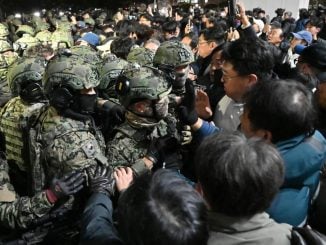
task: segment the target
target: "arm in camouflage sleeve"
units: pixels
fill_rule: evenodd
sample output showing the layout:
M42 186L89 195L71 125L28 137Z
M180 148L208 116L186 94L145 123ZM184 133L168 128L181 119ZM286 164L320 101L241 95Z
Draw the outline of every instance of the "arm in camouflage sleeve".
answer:
M150 160L145 157L146 150L148 149L138 146L136 142L132 139L122 134L118 133L113 140L107 143L107 151L106 155L108 159L109 164L113 167L124 166L131 167L136 176L144 173L150 170L153 164Z
M14 229L17 228L26 228L30 224L32 220L36 219L44 215L49 212L53 205L47 199L45 191L39 193L32 197L19 197L15 192L13 187L10 182L10 179L8 173L8 165L6 161L0 158L0 225Z

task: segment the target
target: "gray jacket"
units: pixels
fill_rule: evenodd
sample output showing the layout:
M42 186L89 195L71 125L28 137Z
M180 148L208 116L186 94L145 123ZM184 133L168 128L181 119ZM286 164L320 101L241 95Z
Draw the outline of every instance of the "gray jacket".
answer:
M239 218L227 216L219 213L209 212L208 218L210 229L210 237L209 235L208 245L214 245L221 244L226 245L249 244L253 245L257 244L280 245L290 245L291 233L292 226L285 224L278 224L272 219L270 219L268 213L260 213L248 218Z

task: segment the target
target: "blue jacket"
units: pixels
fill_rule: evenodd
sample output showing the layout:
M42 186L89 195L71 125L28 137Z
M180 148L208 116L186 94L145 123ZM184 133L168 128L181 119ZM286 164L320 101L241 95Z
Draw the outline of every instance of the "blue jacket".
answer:
M84 210L82 218L80 244L83 245L90 244L88 245L94 244L99 245L103 244L118 245L122 245L123 243L120 239L116 230L113 224L112 216L113 210L112 203L109 197L104 194L98 193L94 193L89 199Z
M280 223L286 223L297 226L303 222L307 216L311 200L315 193L319 183L320 171L326 160L326 140L317 130L313 136L307 138L303 135L298 136L284 141L278 142L276 146L280 153L284 161L285 167L285 180L283 185L267 211L273 219ZM204 121L202 127L194 135L201 140L205 137L220 130L213 125Z

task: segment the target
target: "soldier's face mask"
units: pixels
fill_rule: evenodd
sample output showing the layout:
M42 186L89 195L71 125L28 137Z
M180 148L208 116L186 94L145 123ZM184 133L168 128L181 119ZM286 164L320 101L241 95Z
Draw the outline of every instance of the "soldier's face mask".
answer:
M185 65L187 66L182 66L175 68L175 69L172 74L173 78L174 76L173 83L173 88L177 88L179 89L184 87L185 85L186 79L188 78L189 72L189 65Z
M95 92L93 88L91 93L87 92L86 93L82 92L78 94L75 95L74 102L72 106L73 110L79 113L86 115L90 115L94 113L95 111L97 98L97 94Z

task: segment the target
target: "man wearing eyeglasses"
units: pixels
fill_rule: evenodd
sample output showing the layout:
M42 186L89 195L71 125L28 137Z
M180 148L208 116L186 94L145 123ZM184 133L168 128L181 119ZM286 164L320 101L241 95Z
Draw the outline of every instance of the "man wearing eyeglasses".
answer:
M259 39L240 39L226 45L222 53L222 60L224 60L222 67L222 73L223 73L221 81L223 84L226 95L221 99L215 109L213 120L216 126L225 129L233 131L237 129L240 123L240 116L243 111L243 103L242 98L245 93L249 90L251 86L257 83L257 81L272 77L272 71L274 64L273 57L267 44L263 41Z

